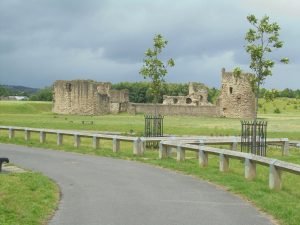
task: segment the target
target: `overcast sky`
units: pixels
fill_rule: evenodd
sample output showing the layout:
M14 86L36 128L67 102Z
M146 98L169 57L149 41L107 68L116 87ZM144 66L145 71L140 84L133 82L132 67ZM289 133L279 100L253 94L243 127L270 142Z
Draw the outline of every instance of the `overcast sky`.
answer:
M38 87L50 86L57 79L69 80L74 79L91 79L99 81L109 81L113 83L124 81L140 81L144 80L139 73L145 50L152 46L154 35L160 33L168 40L168 44L163 53L163 58L167 59L171 57L175 60L175 67L170 68L166 80L170 82L201 82L211 87L220 87L220 74L223 66L228 72L237 66L248 72L249 57L244 49L245 42L243 37L250 26L246 18L250 13L261 17L267 14L272 22L277 22L281 28L280 37L284 42L284 47L276 51L271 57L276 60L286 56L291 60L289 65L276 65L273 71L273 76L266 79L265 87L281 89L286 88L298 89L300 81L299 73L300 69L300 0L214 0L111 0L0 0L0 84L20 85L32 87Z

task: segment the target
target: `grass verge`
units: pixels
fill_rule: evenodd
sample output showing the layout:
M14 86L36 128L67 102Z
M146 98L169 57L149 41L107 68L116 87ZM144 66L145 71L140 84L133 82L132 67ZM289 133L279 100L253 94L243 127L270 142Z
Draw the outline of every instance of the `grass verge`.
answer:
M64 146L56 146L55 137L47 139L47 144L39 144L38 135L32 137L29 142L25 142L21 134L11 141L5 137L0 137L0 142L55 149L86 154L110 157L133 160L153 165L178 171L185 174L194 176L225 187L226 190L239 195L245 199L254 203L261 210L271 215L283 225L298 225L300 220L300 216L299 212L300 208L300 177L292 174L283 173L283 187L281 191L273 191L268 188L268 167L257 165L257 175L256 179L252 181L248 181L244 179L244 167L243 162L236 160L230 160L230 171L225 173L219 172L218 157L214 156L209 156L209 166L205 168L199 168L198 163L194 153L187 152L186 157L187 159L183 162L177 162L174 156L164 160L159 160L157 150L147 150L144 156L138 157L132 155L132 144L122 144L121 151L117 153L113 153L111 149L111 141L105 141L101 142L101 148L96 150L90 147L92 142L88 139L83 139L79 148L74 148L72 145L73 141L72 138L64 140ZM299 150L291 149L289 157L281 156L281 150L275 148L269 150L268 155L271 157L296 163L299 163L300 154Z
M55 183L48 178L39 173L31 172L27 172L23 173L0 173L0 225L36 225L45 224L53 213L56 208L59 198L59 190Z

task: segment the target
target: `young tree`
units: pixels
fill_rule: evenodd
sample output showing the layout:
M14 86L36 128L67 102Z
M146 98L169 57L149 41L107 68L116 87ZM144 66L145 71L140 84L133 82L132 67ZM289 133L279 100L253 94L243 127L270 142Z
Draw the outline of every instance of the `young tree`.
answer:
M168 66L173 67L175 64L173 58L169 59L166 63L163 63L158 57L159 55L166 46L168 42L163 37L161 34L157 34L159 35L155 35L154 40L153 38L154 44L153 49L148 48L145 54L145 58L143 59L143 63L144 63L139 73L146 79L148 78L151 79L151 92L154 97L154 100L155 106L158 102L159 96L164 82L164 78L167 74L167 70ZM155 108L155 115L156 113L156 106Z
M270 59L269 55L273 50L278 49L283 47L283 42L279 39L279 35L280 27L277 23L269 23L269 17L267 16L262 17L262 19L257 19L254 15L250 15L246 18L253 27L249 29L246 35L245 39L247 43L245 47L247 52L250 56L250 68L254 71L254 76L250 79L256 98L256 104L255 115L254 120L257 121L258 101L259 90L264 81L267 77L273 75L271 70L275 64L274 60ZM288 58L283 58L279 61L286 64L289 62Z

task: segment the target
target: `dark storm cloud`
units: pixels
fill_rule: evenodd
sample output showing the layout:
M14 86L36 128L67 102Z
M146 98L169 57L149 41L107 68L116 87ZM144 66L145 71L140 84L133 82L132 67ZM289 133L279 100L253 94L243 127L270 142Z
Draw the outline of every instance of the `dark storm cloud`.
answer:
M163 54L164 59L171 57L175 59L176 66L170 70L167 80L173 82L180 82L197 81L206 83L212 86L218 86L220 81L220 69L225 66L228 71L237 65L247 69L248 57L244 50L244 34L249 27L245 18L248 14L256 12L263 15L263 10L258 2L251 4L243 4L238 1L220 1L216 2L191 0L184 1L132 0L120 1L112 0L108 1L90 0L85 1L73 0L1 0L0 5L0 83L11 84L19 84L37 87L50 85L57 79L73 79L77 78L116 82L142 80L138 72L142 64L143 55L146 49L152 46L152 39L154 34L161 33L169 42ZM293 75L299 68L298 41L299 31L292 28L299 22L298 17L292 17L274 4L272 4L277 20L283 28L283 39L286 43L285 48L274 56L282 54L291 58L292 65L287 70ZM295 82L288 84L292 87Z

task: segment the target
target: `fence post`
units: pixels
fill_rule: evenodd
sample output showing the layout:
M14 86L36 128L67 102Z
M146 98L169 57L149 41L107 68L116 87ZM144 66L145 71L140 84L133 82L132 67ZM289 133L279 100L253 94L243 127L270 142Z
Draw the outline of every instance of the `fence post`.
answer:
M177 161L184 161L185 159L185 151L179 144L177 147Z
M167 154L167 147L163 145L162 140L159 144L159 159L161 159L166 158Z
M249 180L253 180L256 176L256 163L250 159L246 158L245 159L245 178Z
M206 152L205 151L204 143L203 140L200 140L199 151L199 165L202 167L206 167L208 164L208 153Z
M275 164L277 160L275 160L270 164L269 173L269 188L275 190L280 190L281 188L281 170L280 170L277 168L276 168Z
M284 156L288 156L289 154L289 139L288 138L284 138L283 140L282 149L282 153Z
M79 146L80 148L80 135L78 134L74 134L74 147L78 148Z
M142 155L144 150L143 149L144 145L143 147L144 144L140 138L139 136L137 139L133 141L133 154L136 155Z
M15 137L15 130L13 128L9 128L8 132L9 130L8 134L10 140L11 139Z
M24 134L25 141L29 141L30 139L31 134L29 130L25 129L24 132L25 136Z
M221 172L225 172L229 170L229 157L225 156L224 154L220 154L219 159L220 160L219 163L219 168Z
M113 140L113 152L119 152L120 148L120 141L121 140L117 139L117 137L114 137Z
M46 139L46 132L42 131L40 131L40 143L44 143Z
M238 144L237 137L234 137L233 140L231 148L233 151L237 151Z
M92 144L94 149L98 149L99 147L100 142L100 138L95 135L94 135L92 140Z
M57 133L57 145L60 146L63 144L63 134L61 133Z

